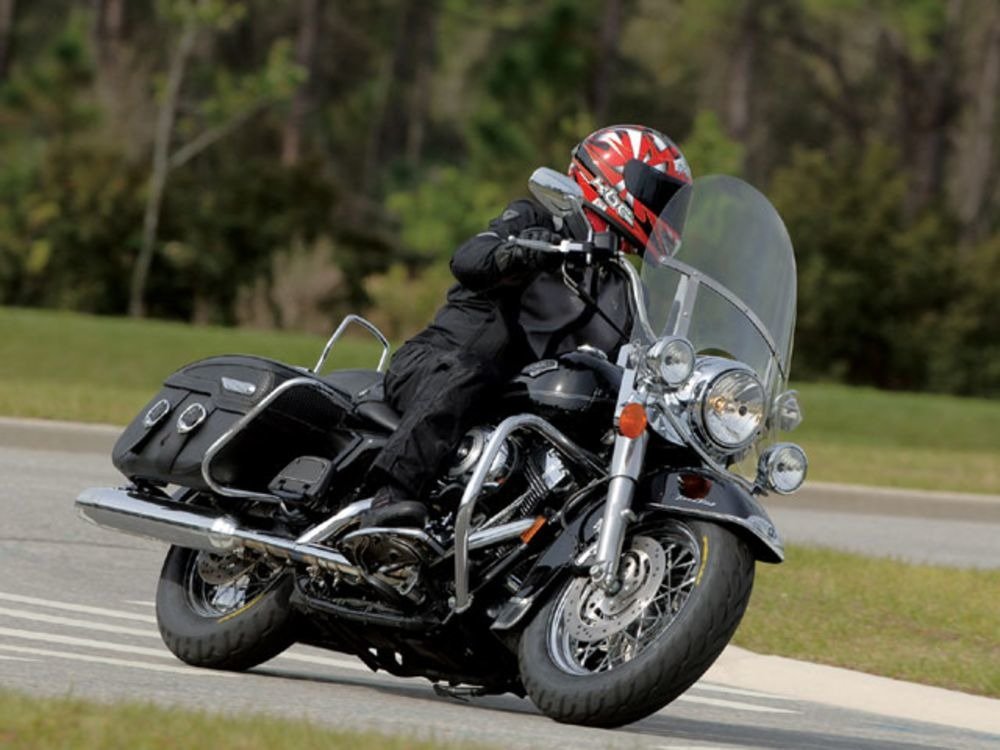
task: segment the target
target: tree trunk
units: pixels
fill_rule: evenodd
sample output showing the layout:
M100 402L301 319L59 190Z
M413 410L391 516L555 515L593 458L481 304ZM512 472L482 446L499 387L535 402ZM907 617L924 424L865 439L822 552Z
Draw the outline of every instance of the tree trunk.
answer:
M998 166L997 135L1000 122L997 101L1000 96L1000 9L989 1L982 4L990 7L977 6L970 16L977 26L966 31L970 38L963 47L968 50L966 64L970 79L967 94L970 105L966 118L956 140L958 154L952 202L962 226L961 233L962 245L969 245L981 241L990 232L990 211Z
M421 96L420 87L417 83L423 48L432 49L438 0L410 0L399 15L392 55L388 62L388 70L372 121L367 151L364 181L366 192L370 192L377 183L378 175L385 163L399 156L417 152L422 144L424 120L426 112L426 96Z
M159 109L154 140L153 169L149 182L140 250L134 268L130 287L129 316L143 317L146 311L145 294L149 270L154 254L163 196L169 173L169 154L180 91L187 65L195 43L198 27L193 19L185 24L171 60L164 97Z
M611 102L611 87L615 79L618 56L618 47L621 30L622 0L604 0L604 10L598 43L598 60L592 83L592 109L596 124L600 126L606 126Z
M12 49L14 18L16 5L15 0L0 0L0 82L6 78L9 65L12 58Z
M725 118L726 128L730 137L745 146L743 172L748 173L753 149L749 148L752 128L752 106L754 90L754 83L760 32L759 14L761 9L759 0L745 0L738 23L738 36L730 60Z
M414 30L415 40L413 65L415 70L410 97L410 104L407 118L405 152L407 161L412 165L417 165L421 159L426 122L429 112L429 103L434 65L436 55L437 9L437 2L425 2L422 6L422 12L418 15L419 27Z
M310 89L315 71L315 53L320 21L320 0L301 0L295 59L296 63L307 71L306 79L299 85L292 100L290 112L282 131L281 163L290 168L298 163L301 155L304 121L310 106Z
M93 28L94 46L97 53L98 63L101 68L113 67L118 60L120 51L120 46L124 35L125 13L125 0L93 0L94 23Z
M949 0L944 27L937 36L935 53L925 62L919 63L910 57L903 42L897 37L893 43L899 86L899 142L910 169L910 187L904 206L905 215L911 220L943 192L945 168L949 147L949 133L962 106L957 83L958 26L962 0Z

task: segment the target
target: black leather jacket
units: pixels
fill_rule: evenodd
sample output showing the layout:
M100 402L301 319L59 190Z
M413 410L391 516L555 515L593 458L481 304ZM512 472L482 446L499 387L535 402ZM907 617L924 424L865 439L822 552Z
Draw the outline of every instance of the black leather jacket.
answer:
M629 329L627 287L620 277L604 268L575 269L571 272L575 280L598 304L603 312L614 322L614 327L565 286L561 270L538 273L529 278L504 276L495 267L494 252L509 237L531 227L543 227L554 231L553 218L541 205L531 199L521 199L510 204L500 216L490 222L489 229L462 244L452 258L451 269L459 283L449 290L446 303L438 312L430 326L415 337L439 347L460 349L483 358L507 358L517 368L528 362L570 351L583 344L589 344L613 355L622 342L621 332Z

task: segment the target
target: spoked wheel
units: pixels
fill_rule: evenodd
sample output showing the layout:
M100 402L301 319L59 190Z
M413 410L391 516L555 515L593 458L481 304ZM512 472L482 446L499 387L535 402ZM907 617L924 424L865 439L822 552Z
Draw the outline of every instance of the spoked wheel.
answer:
M275 656L294 642L294 616L288 602L293 588L293 579L287 571L252 553L241 555L220 555L172 546L164 563L157 591L156 609L159 628L165 644L180 659L195 666L232 670L245 670Z
M572 579L542 608L521 636L520 667L527 693L544 713L560 721L604 727L616 726L637 720L661 708L682 693L703 674L727 644L744 613L753 583L754 561L745 544L727 530L711 524L667 519L635 529L622 554L619 571L621 588L610 595L588 578Z

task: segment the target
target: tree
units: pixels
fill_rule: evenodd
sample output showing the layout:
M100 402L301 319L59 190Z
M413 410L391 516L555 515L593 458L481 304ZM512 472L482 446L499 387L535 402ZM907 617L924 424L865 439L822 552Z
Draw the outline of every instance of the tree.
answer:
M290 63L287 45L276 43L268 63L262 71L235 82L231 81L206 106L215 111L219 122L203 131L172 153L171 149L182 84L198 35L207 30L224 30L236 23L244 13L244 5L223 0L175 0L165 8L180 27L177 43L171 54L164 93L158 112L153 148L153 161L144 216L142 241L133 271L129 297L129 315L139 318L145 314L145 294L149 271L155 249L163 197L169 174L242 125L264 107L279 99L287 97L301 79L301 71Z
M16 6L15 0L0 0L0 81L5 78L11 57L13 36L14 19Z

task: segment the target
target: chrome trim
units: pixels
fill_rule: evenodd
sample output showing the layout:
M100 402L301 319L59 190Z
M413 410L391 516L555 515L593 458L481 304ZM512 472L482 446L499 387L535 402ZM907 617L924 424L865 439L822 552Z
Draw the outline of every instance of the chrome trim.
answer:
M639 437L632 439L619 435L616 439L611 466L611 477L597 542L597 553L591 568L595 583L604 590L613 593L618 587L618 565L631 511L631 505L637 481L641 473L648 441L648 431L644 431Z
M361 572L342 555L330 549L243 527L231 516L219 516L214 510L184 504L170 499L153 497L131 490L104 488L92 488L80 493L75 504L82 517L98 526L179 546L218 553L233 551L244 548L258 551L279 559L316 566L329 571L353 575Z
M253 383L228 377L222 377L221 382L223 389L227 391L246 396L251 396L257 392L257 386Z
M372 323L363 317L355 314L350 314L345 317L335 330L327 342L318 361L312 370L313 373L319 373L325 362L333 346L350 324L354 323L364 328L370 333L382 344L383 350L377 368L377 372L383 372L389 356L391 345L383 333Z
M625 272L628 282L631 303L636 321L649 341L655 341L658 337L657 333L653 331L646 307L642 281L639 273L635 268L624 256L619 254L612 260L618 267Z
M148 429L154 426L164 419L169 414L172 409L171 405L168 399L162 398L152 405L146 413L143 420L143 426ZM161 410L157 414L153 415L157 410Z
M474 532L469 536L468 547L470 551L486 547L517 538L535 524L536 518L530 517Z
M205 420L208 414L204 405L199 402L196 402L191 404L182 411L178 417L176 423L176 429L179 434L186 434L192 431L201 425Z
M333 395L337 392L312 376L292 378L282 383L274 389L216 440L207 450L202 460L202 476L207 486L214 492L222 496L252 499L276 500L275 496L270 494L236 489L220 485L212 479L210 471L211 463L217 454L234 436L240 432L280 395L294 387L300 386L314 388L324 395Z
M505 603L490 628L494 630L505 630L509 629L521 621L530 609L536 597L522 597L514 596Z
M482 454L461 498L455 520L455 599L453 608L456 613L465 612L471 605L472 598L469 592L468 567L469 540L472 514L489 470L504 441L514 432L523 429L531 430L547 439L572 462L584 465L596 473L602 473L603 469L562 433L541 417L529 414L510 416L501 422L494 431Z
M686 338L691 325L691 317L697 297L702 278L701 273L694 273L689 276L680 276L676 293L671 309L671 313L665 328L672 335L677 337Z
M336 535L341 529L345 527L359 515L370 508L372 499L368 498L347 505L327 520L313 527L295 540L297 544L307 544L324 541Z

